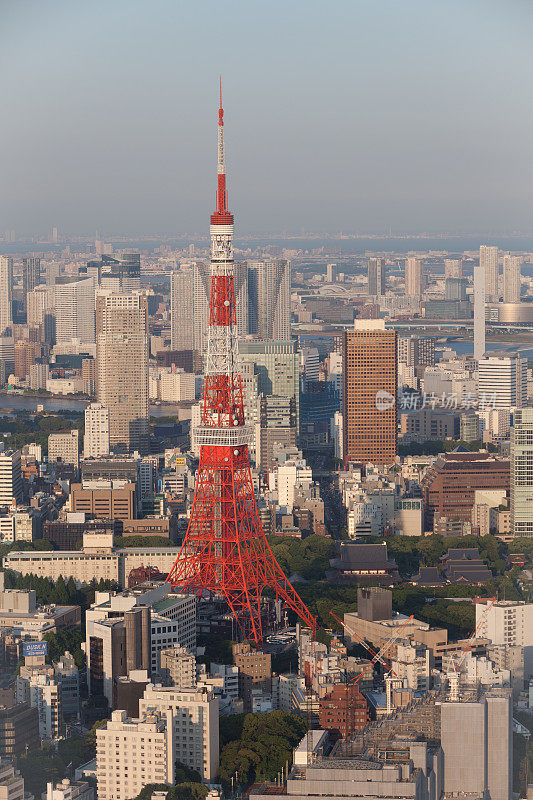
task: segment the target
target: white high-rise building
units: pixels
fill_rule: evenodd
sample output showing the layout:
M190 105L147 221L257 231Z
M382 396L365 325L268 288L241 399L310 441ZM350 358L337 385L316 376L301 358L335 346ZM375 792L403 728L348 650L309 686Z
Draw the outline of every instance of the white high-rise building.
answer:
M144 696L139 702L139 715L157 712L161 714L171 712L173 721L174 743L173 759L198 771L205 782L214 780L219 764L219 701L213 690L207 687L189 688L156 686L149 684L146 688Z
M21 454L20 450L5 450L0 453L0 506L11 506L13 499L18 503L22 502L23 497L21 467Z
M291 265L289 261L283 260L274 260L270 261L251 261L247 262L248 270L248 308L249 332L264 340L290 340L291 336L290 321L290 305ZM237 296L237 305L240 300Z
M173 784L175 772L174 742L172 712L143 714L137 719L128 718L125 710L113 711L111 718L104 727L97 730L96 735L97 747L96 749L98 800L132 800L147 784L154 783Z
M13 268L13 259L8 256L0 256L0 335L2 335L6 329L11 329L13 324L12 310Z
M485 328L486 324L485 317L485 290L486 286L485 271L485 267L480 258L480 264L474 267L474 359L478 361L484 356L485 350Z
M499 252L498 247L494 246L480 245L479 264L484 270L485 282L485 294L486 300L490 302L497 301L499 297Z
M313 347L305 347L300 350L300 374L305 388L309 382L314 382L318 381L320 376L319 369L320 362L318 349Z
M63 720L61 698L61 688L60 683L55 677L38 673L29 678L29 698L30 706L37 709L39 722L39 733L42 739L53 741L59 738L63 731Z
M328 263L326 269L326 278L327 282L332 283L337 280L337 263Z
M520 407L524 404L527 398L527 360L518 356L495 356L482 357L478 362L478 394L480 409L484 410L483 406L488 404L491 408L510 409Z
M83 344L95 343L95 287L93 278L59 278L55 284L56 340L58 344L71 342L75 338Z
M32 291L28 293L27 300L27 319L29 327L37 327L45 323L45 318L47 313L51 313L55 304L55 286L40 285Z
M184 264L180 269L173 272L171 280L171 350L193 350L199 356L203 356L207 345L207 334L209 323L209 304L211 288L210 266L204 262L197 261L190 264ZM248 269L246 263L236 261L234 281L236 300L237 328L239 337L248 334Z
M491 604L490 599L475 603L476 613L476 634L481 638L488 638L493 644L511 647L519 646L524 648L524 676L527 681L533 676L533 603L510 600L500 600Z
M423 265L421 259L410 257L405 260L405 292L406 296L421 299L424 286L423 283Z
M286 508L288 512L292 512L294 504L294 499L296 486L303 484L309 487L313 484L312 471L303 458L289 459L278 466L275 471L271 472L269 476L269 485L271 489L277 489L278 495L278 506Z
M100 403L95 402L89 405L85 411L84 458L98 457L108 455L110 451L109 442L109 409Z
M533 409L529 408L515 410L511 432L511 450L510 454L511 468L510 485L511 507L511 528L515 536L522 536L533 537Z
M506 254L503 258L503 303L520 303L521 279L521 272L522 258Z
M138 450L143 454L149 452L149 403L148 380L148 310L146 297L140 294L126 295L120 294L97 297L96 354L96 388L97 400L109 410L109 424L110 446L131 452Z

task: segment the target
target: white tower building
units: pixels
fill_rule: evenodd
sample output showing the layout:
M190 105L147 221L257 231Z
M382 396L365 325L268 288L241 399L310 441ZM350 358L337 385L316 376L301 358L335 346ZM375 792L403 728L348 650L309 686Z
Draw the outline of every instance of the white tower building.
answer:
M423 288L423 267L421 259L411 257L406 259L405 264L405 292L406 296L421 299Z
M484 269L485 283L485 295L488 302L498 301L499 295L499 287L498 283L499 269L499 248L494 246L480 245L479 265Z
M13 276L13 258L6 256L0 256L0 335L2 335L6 329L11 328L13 323L12 312L12 298Z
M521 272L522 258L506 254L503 259L503 303L520 303L521 279Z
M478 361L484 356L485 350L485 290L486 286L485 273L485 268L480 257L480 264L474 267L474 359Z

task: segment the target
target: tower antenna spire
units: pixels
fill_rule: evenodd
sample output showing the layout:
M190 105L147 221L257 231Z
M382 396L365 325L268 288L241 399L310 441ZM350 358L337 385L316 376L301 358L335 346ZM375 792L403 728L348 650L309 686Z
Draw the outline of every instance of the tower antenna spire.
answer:
M226 186L225 152L224 137L224 128L222 100L222 84L220 75L219 80L219 93L220 97L218 115L218 153L217 176L216 209L216 214L223 214L228 213L228 202Z

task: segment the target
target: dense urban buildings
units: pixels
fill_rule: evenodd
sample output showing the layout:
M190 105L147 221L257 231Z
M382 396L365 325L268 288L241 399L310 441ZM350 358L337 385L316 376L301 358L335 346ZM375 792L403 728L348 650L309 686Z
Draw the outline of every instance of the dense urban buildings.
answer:
M26 788L48 800L94 800L93 778L101 800L162 799L175 780L177 792L219 800L219 791L264 800L311 797L430 800L506 800L526 796L528 715L533 708L533 652L531 587L533 520L533 375L527 355L533 318L533 252L502 249L502 278L499 274L500 247L441 236L437 250L427 237L339 235L260 237L245 231L234 247L224 161L224 115L220 99L216 205L209 237L87 240L58 233L18 241L11 229L0 233L0 338L0 541L5 572L0 573L0 759L19 759L23 778L5 761L0 762L0 797L21 800ZM49 756L53 779L45 783L31 766ZM77 746L89 762L78 765Z

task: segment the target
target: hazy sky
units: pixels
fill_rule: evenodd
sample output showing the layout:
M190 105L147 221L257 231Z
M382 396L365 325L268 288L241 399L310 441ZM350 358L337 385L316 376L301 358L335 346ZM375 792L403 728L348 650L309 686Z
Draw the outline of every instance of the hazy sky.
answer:
M67 234L90 233L204 232L214 203L218 74L223 76L230 206L236 215L236 232L323 231L533 231L533 3L529 0L247 0L0 0L0 231L14 227L19 234L48 231L54 224Z

